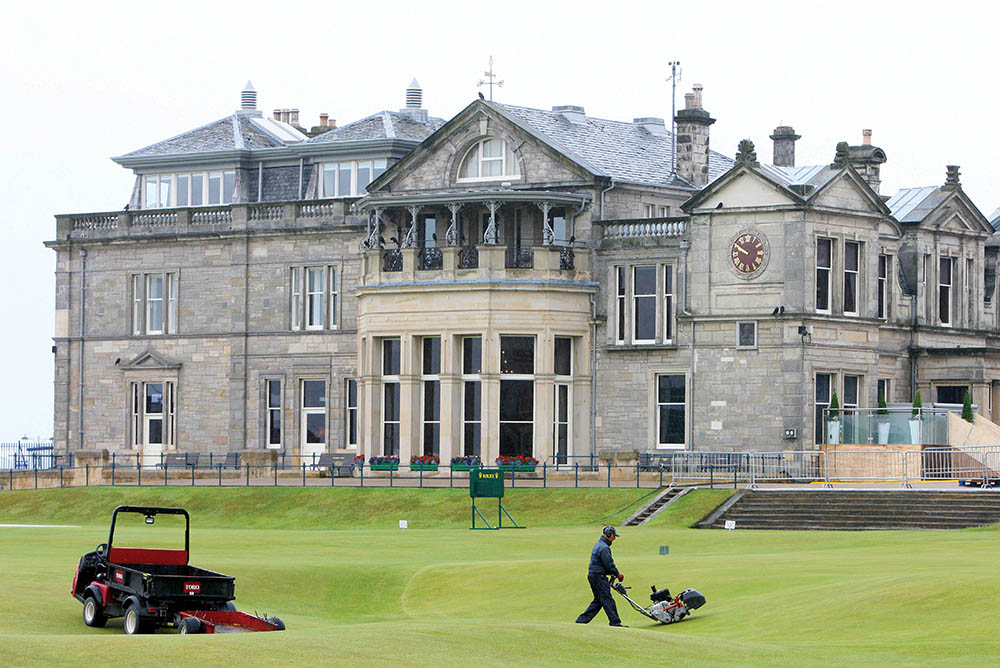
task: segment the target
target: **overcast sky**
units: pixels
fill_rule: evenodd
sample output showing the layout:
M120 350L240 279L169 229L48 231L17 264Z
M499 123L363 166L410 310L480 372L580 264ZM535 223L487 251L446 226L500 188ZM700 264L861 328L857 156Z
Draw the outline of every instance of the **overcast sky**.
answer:
M133 175L108 159L228 115L239 107L240 91L248 79L257 88L259 109L299 108L301 125L315 125L322 111L342 125L381 110L403 108L405 88L414 76L422 84L424 105L433 116L449 118L474 99L491 54L503 86L493 94L501 102L546 109L563 103L584 106L588 115L627 121L642 116L670 117L669 60L683 63L677 108L694 82L704 85L704 106L718 122L711 129L711 148L733 157L739 139L752 138L762 161L771 161L770 131L779 124L791 124L802 137L796 148L797 165L831 163L838 140L860 145L865 127L889 157L882 169L882 194L904 187L942 184L947 164L961 165L963 187L986 216L1000 206L1000 181L993 167L999 143L996 29L999 10L994 3L835 2L539 2L467 3L421 2L172 2L7 2L0 11L2 37L0 126L6 130L0 184L5 233L0 300L5 321L0 350L0 441L52 436L53 389L54 253L41 244L54 237L54 214L120 210L131 194Z

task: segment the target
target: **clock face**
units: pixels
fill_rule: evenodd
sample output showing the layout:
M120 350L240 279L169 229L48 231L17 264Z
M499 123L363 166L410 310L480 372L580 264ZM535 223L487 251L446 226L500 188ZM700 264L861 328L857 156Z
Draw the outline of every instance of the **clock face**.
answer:
M745 274L752 274L760 270L765 260L767 250L765 244L757 234L747 232L738 236L732 245L731 254L733 266L738 273Z

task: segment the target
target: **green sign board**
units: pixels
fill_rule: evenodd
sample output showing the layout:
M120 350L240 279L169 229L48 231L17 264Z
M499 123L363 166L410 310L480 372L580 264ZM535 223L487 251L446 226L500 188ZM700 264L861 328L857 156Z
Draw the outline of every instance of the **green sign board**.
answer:
M470 496L473 498L502 498L504 495L504 477L503 472L497 469L473 469L470 473Z

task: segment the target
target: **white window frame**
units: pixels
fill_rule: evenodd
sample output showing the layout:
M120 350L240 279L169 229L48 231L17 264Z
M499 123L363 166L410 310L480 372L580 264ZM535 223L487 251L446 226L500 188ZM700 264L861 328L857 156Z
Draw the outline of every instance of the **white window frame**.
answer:
M628 275L628 267L624 266L614 266L616 283L615 336L615 342L620 345L625 344L628 337L628 328L627 303L629 284Z
M131 296L131 336L161 336L177 334L178 272L174 271L133 273L129 281ZM160 328L150 329L152 301L160 302L161 311ZM148 299L150 282L158 278L161 282L161 296L155 300Z
M420 454L427 456L426 427L430 425L437 425L438 435L438 443L432 447L431 455L440 456L441 416L442 402L441 389L440 366L443 361L443 344L441 336L428 336L420 338L421 364L420 421L421 426L420 435ZM425 341L437 339L438 343L438 363L439 367L437 373L427 370ZM437 387L437 420L428 419L426 402L428 383L435 383Z
M504 372L501 367L500 371L500 395L503 395L503 386L505 381L530 381L532 390L532 416L530 421L516 420L501 420L500 411L500 406L502 399L496 404L497 428L497 451L499 455L502 444L500 433L504 424L519 425L530 424L532 436L532 451L530 456L534 456L538 451L539 445L535 425L539 410L538 397L538 388L539 384L536 380L536 373L539 363L539 337L531 334L504 333L499 336L499 350L503 351L503 338L528 338L532 340L532 352L533 362L531 374L525 373Z
M954 305L952 297L953 292L955 263L953 258L945 256L939 256L938 279L938 314L939 324L944 327L952 327L954 319ZM948 283L944 283L943 270L946 262L949 269ZM946 301L946 306L942 310L942 301ZM947 315L947 320L941 317L943 312Z
M456 180L460 183L465 182L499 181L508 180L520 180L522 176L517 158L506 140L498 136L487 136L479 140L468 149L460 162ZM501 156L485 158L483 148L486 143L495 140L501 144ZM501 169L500 175L492 176L482 176L483 172L484 162L499 162ZM466 170L466 164L471 159L476 159L476 171L474 176L461 176ZM510 158L509 163L513 170L510 174L506 171L508 163L508 153ZM476 151L475 157L471 154Z
M648 219L656 217L656 209L655 205L650 203L644 204L643 217Z
M657 265L633 265L631 275L632 298L631 302L632 306L632 326L630 330L633 344L656 344L656 326L659 308L657 302L658 302L656 286L657 282L656 278L658 273L657 269ZM652 301L653 307L653 312L652 316L653 324L653 337L649 339L638 339L639 315L639 299ZM653 293L635 293L637 283L636 276L639 269L652 269L653 273Z
M565 339L569 341L569 375L561 374L558 369L553 368L554 379L553 390L553 410L552 453L557 464L564 463L570 464L574 453L573 442L573 382L575 355L575 338L568 336L555 336L553 340L553 360L555 360L556 340ZM560 427L566 427L566 443L565 462L559 462L558 444L559 432ZM560 405L560 389L565 391L566 418L560 421L559 411Z
M967 298L965 323L970 328L975 327L977 317L976 308L977 301L976 297L975 270L974 268L975 264L973 258L967 256L963 273L963 291Z
M381 426L378 451L384 455L400 454L399 453L387 452L385 439L386 431L386 425L396 425L396 432L399 436L399 447L401 453L402 438L401 434L402 412L401 403L402 399L400 377L402 373L403 341L397 337L387 337L380 340L379 352L382 376L381 390ZM387 374L385 367L385 345L391 341L396 341L399 345L399 372L395 374ZM387 420L386 401L385 402L386 389L391 386L395 386L397 410L399 414L395 420Z
M359 420L360 416L358 404L359 392L359 387L358 378L347 378L345 381L345 432L344 437L345 449L358 450L360 431L361 426ZM352 437L352 423L354 428ZM352 386L353 388L353 400L352 397Z
M689 390L689 379L685 373L679 372L662 371L653 374L652 397L652 403L655 416L653 423L654 430L653 439L655 450L682 450L686 448L689 436L688 432ZM660 441L661 425L662 416L661 411L661 406L681 406L683 410L683 439L681 443L668 443ZM659 379L665 376L678 376L684 379L684 402L669 401L661 402L659 395Z
M844 273L843 285L844 291L843 295L844 315L851 316L857 316L860 311L860 299L862 291L860 290L861 246L860 242L852 241L845 241L844 246ZM849 301L849 296L853 296L854 310L848 310L847 306ZM849 260L853 252L855 269L848 269ZM849 295L849 278L853 276L853 295Z
M673 264L662 264L663 288L663 306L664 316L663 320L662 341L665 345L673 343L676 334L675 327L675 310L674 306L676 285L676 278Z
M171 379L132 380L129 384L129 393L128 397L130 420L130 442L133 449L143 452L151 445L158 445L164 450L175 449L176 415L176 381ZM147 385L161 384L162 388L162 413L148 414L145 407ZM148 444L149 422L152 418L162 420L161 432L162 442L158 444Z
M266 449L283 449L284 439L285 434L282 416L283 384L280 378L264 378L264 389L265 426L264 441ZM277 405L271 403L271 383L276 383L278 387ZM278 442L274 443L270 440L274 425L278 430Z
M307 446L320 445L320 452L326 452L330 446L329 429L328 397L329 389L328 379L324 377L301 377L299 381L299 405L300 417L299 452L305 455ZM317 444L307 444L308 420L309 415L322 415L324 419L324 442ZM305 387L307 382L323 382L323 406L306 406L306 394Z
M142 195L141 200L143 209L170 208L177 207L181 208L192 207L229 205L235 200L236 171L231 169L218 170L154 174L146 174L142 176ZM218 201L210 201L210 182L212 178L219 178L219 194ZM179 177L186 179L184 204L178 204ZM196 182L200 184L200 202L192 203ZM226 178L232 179L232 188L226 188ZM167 187L166 197L162 190ZM154 192L150 192L150 187L154 188ZM157 196L149 200L153 194Z
M289 267L289 328L293 331L313 331L334 330L339 328L339 266L331 264L318 264ZM309 277L316 274L320 276L321 284L318 289L309 283ZM319 322L314 322L312 317L314 308L319 308L320 312Z
M483 454L483 402L482 391L483 337L479 335L461 337L462 389L461 414L462 418L461 451L464 456L479 455ZM466 373L465 344L466 339L478 339L480 343L479 348L478 373ZM466 402L466 386L469 382L478 384L479 403L478 410L479 420L468 419L468 406ZM469 444L466 439L466 429L467 425L479 425L479 442L475 444Z
M892 256L887 254L879 254L877 262L877 318L883 320L888 320L890 317L890 310L889 299L891 294L889 278L891 273L891 266Z
M832 275L834 251L834 239L827 237L817 237L815 244L815 268L816 294L814 300L815 309L817 313L824 313L828 314L832 312L832 303L833 299L832 290ZM819 247L821 242L827 242L830 248L828 265L820 265L819 260ZM819 287L822 281L826 286L826 293L827 303L825 307L820 307L818 302L819 292Z

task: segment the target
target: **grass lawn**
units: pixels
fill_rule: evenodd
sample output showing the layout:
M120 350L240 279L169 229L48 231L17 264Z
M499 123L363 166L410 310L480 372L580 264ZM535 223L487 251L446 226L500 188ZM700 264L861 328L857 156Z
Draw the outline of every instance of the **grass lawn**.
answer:
M249 666L654 666L987 666L1000 659L997 558L1000 532L991 528L955 531L831 532L704 531L686 528L730 493L701 491L689 495L645 527L623 529L613 554L638 600L647 602L648 585L700 589L708 603L682 623L664 627L636 614L618 597L619 610L629 629L609 629L602 614L587 627L572 622L590 600L585 574L587 558L601 525L630 515L647 490L512 490L503 501L525 530L469 532L469 498L464 490L88 488L0 493L0 524L76 524L77 528L0 528L0 562L6 575L0 601L0 666L144 666L226 664ZM237 576L237 607L283 617L287 632L180 637L166 628L151 636L125 636L117 619L103 629L88 629L81 620L82 606L68 594L78 557L106 539L111 509L118 503L180 505L192 512L192 564ZM398 519L407 519L411 529L398 530ZM669 556L659 556L660 545L669 545Z

